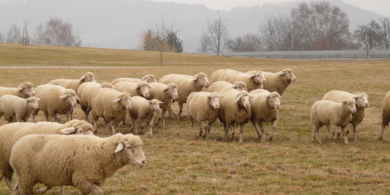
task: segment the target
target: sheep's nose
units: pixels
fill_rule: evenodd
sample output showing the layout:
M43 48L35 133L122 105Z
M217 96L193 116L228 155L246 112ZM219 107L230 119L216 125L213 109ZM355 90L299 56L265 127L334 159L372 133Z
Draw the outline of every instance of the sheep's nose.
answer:
M266 80L265 81L264 79L263 84L266 84Z
M131 106L127 106L127 109L130 110L131 108Z
M77 103L75 103L74 102L73 107L76 107L77 105Z
M31 95L35 97L36 96L35 93L31 93L33 94Z
M37 109L40 107L37 105L34 107Z
M146 160L142 160L142 164L145 165L146 165Z
M175 95L174 98L174 100L177 100L178 99L178 95Z
M156 111L159 111L160 109L161 108L157 108Z
M369 105L368 103L365 103L365 104L366 109Z
M280 105L276 105L276 109L279 109L280 107Z
M250 107L250 105L251 104L247 103L246 102L245 107L249 108L247 107Z
M298 80L295 78L293 78L293 82L296 82Z
M218 109L219 107L219 105L215 105L215 108Z

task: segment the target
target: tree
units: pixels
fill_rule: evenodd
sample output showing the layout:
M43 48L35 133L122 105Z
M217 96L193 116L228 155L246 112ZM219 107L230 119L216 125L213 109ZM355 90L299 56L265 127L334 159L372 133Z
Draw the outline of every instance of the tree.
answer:
M381 19L380 18L380 22L382 26L382 35L383 37L382 36L383 44L385 49L388 50L390 46L390 18L385 18L385 17Z
M148 31L143 31L141 36L142 42L142 49L145 51L155 51L156 47L155 49L155 36L153 35L153 31L151 30L146 30Z
M157 40L160 44L160 63L162 63L163 62L162 57L163 48L165 43L167 43L169 35L172 33L174 33L176 34L181 31L181 25L177 25L176 22L171 23L173 24L168 24L164 19L162 15L160 17L160 21L155 21L155 29L154 34L156 38L156 42Z
M11 43L21 43L22 37L21 38L21 33L20 29L15 25L17 24L12 24L7 33L7 35L6 42Z
M229 39L227 42L227 46L228 50L235 52L239 52L256 51L260 51L261 49L261 44L260 38L258 35L249 33L241 37L242 36L239 36L232 40L233 39Z
M43 25L41 24L39 25L38 25L36 30L34 34L32 42L36 44L40 45L44 44L44 36Z
M168 35L167 44L168 42L169 46L174 50L172 50L173 52L182 53L183 51L183 41L178 38L176 33L172 32Z
M207 23L207 27L206 31L204 31L201 39L201 43L201 44L205 44L202 41L204 41L207 46L207 50L210 50L217 53L217 57L225 48L227 40L228 42L229 36L229 32L227 28L226 21L227 20L222 20L221 16L219 11L217 11L219 17L212 22L208 21Z
M382 30L380 24L375 21L376 20L371 20L371 22L369 24L365 25L361 25L355 30L354 35L360 44L361 45L366 48L370 47L370 49L372 49L378 46L382 41Z
M294 38L294 34L299 34L294 32L294 24L291 18L286 15L282 16L277 17L273 16L266 19L264 23L259 26L259 30L261 35L261 41L265 50L271 51L275 50L280 51L286 51L293 50L292 45L292 39ZM299 40L298 36L295 36L295 39ZM298 41L295 41L295 44L298 45Z
M30 23L29 20L30 22L31 16L30 18L26 20L26 18L23 22L23 36L22 40L24 45L29 45L29 38L28 34L27 27Z
M2 32L0 32L0 43L3 43L4 41L4 36Z

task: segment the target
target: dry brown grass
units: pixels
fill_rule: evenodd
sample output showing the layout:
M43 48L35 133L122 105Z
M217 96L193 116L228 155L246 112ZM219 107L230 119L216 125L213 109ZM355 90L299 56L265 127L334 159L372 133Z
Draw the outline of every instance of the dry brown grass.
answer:
M382 100L390 88L388 76L390 69L390 60L372 61L369 65L359 61L287 61L192 55L188 54L163 54L167 62L161 66L158 62L158 53L148 52L83 48L68 48L41 46L33 46L23 47L18 45L0 44L0 66L46 66L50 65L63 66L81 65L86 66L145 66L150 68L117 69L0 69L0 86L15 86L27 80L33 82L36 86L57 78L78 78L88 70L95 74L98 82L109 82L118 77L138 77L151 73L159 77L171 73L193 74L202 71L210 76L213 71L223 68L230 68L244 71L258 69L274 72L288 67L293 69L299 81L291 85L283 96L278 126L273 142L260 143L251 124L247 124L244 129L244 143L239 145L237 134L233 143L223 140L224 135L222 126L214 124L208 139L193 139L190 126L184 109L182 121L178 122L169 119L165 131L159 126L154 128L155 136L151 139L141 136L144 142L144 150L148 164L143 170L128 166L122 169L103 186L105 194L283 194L389 194L390 178L389 129L385 133L385 141L376 141L380 129ZM334 141L325 138L325 127L320 130L324 144L311 141L311 127L309 119L311 105L331 89L338 89L352 92L365 91L369 96L370 104L364 121L358 127L358 142L350 141L350 145L344 145L342 139ZM82 111L77 107L74 118L84 119ZM0 187L0 194L9 194L4 183ZM99 136L107 136L100 121ZM67 194L79 194L71 187L66 187ZM121 129L123 133L129 132L127 127ZM266 125L266 131L270 132L271 126ZM53 189L49 194L59 194ZM5 125L5 120L1 118L0 123ZM41 112L39 119L44 120ZM173 110L177 110L176 103Z

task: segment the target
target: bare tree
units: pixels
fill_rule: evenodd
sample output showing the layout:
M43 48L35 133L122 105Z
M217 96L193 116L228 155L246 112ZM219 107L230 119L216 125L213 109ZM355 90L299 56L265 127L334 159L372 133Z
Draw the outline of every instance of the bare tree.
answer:
M294 33L294 24L291 18L285 15L283 16L279 16L277 17L273 16L266 19L264 23L259 26L259 30L261 35L261 41L265 50L274 51L272 50L283 51L287 51L292 50L292 46L294 34L300 35L298 33ZM299 40L298 36L295 36L295 39ZM296 45L298 45L298 41L296 41Z
M361 25L355 30L354 35L360 44L365 48L371 47L369 48L372 49L378 46L382 41L382 30L380 24L378 23L374 20L372 20L369 24L365 25Z
M175 34L179 33L182 29L181 25L179 23L179 26L176 22L172 22L172 24L168 24L164 19L161 13L160 19L158 22L156 19L155 24L155 29L154 34L156 38L156 39L160 44L160 63L162 63L163 62L162 57L162 55L164 43L167 43L169 35L172 33L176 33Z
M233 39L229 39L227 42L227 46L228 50L235 52L257 51L259 51L261 50L261 45L260 36L253 34L249 33L245 35L241 37L242 36L239 36L232 40Z
M34 34L33 40L32 40L34 44L36 44L40 45L44 44L44 34L43 25L41 24L39 25L38 25Z
M52 18L45 24L45 29L43 34L40 34L40 26L38 26L36 34L42 38L43 42L43 44L49 45L62 46L74 46L78 47L81 46L82 41L81 41L79 36L77 33L73 33L72 30L72 24L68 22L61 22L63 21L57 18Z
M3 43L4 41L4 36L2 32L0 32L0 43Z
M12 24L7 33L7 35L6 42L11 43L21 43L22 38L21 37L21 33L20 29L15 25L17 24Z
M390 18L385 18L385 17L381 19L380 18L380 22L382 26L382 31L383 39L382 37L384 47L387 51L388 50L390 46Z
M221 16L219 11L217 11L219 17L212 22L208 21L207 23L207 27L206 31L203 32L203 35L201 41L202 45L202 41L206 40L207 45L208 49L217 53L217 57L225 48L227 40L228 42L229 36L229 32L227 28L226 21L227 20L222 20Z
M29 38L27 28L30 23L29 20L30 22L31 17L28 19L24 19L23 24L23 36L22 40L24 45L29 45Z
M205 34L203 34L200 41L200 47L198 49L199 52L207 52L209 51L208 46L208 42L207 35Z

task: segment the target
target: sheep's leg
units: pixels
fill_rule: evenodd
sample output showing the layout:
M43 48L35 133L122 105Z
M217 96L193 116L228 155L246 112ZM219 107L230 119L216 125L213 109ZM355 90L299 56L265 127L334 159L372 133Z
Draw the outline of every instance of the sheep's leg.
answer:
M45 117L46 121L50 122L50 120L51 114L50 116L48 112L44 112Z
M338 139L341 134L341 132L339 132L335 129L332 127L332 129L334 133L334 137L333 138L334 140Z
M66 122L70 121L71 120L72 120L73 107L72 110L67 112L66 115Z
M117 134L116 133L117 127L119 127L116 121L112 121L109 123L111 126L113 135Z
M153 137L153 132L152 127L153 129L154 119L155 115L153 115L149 120L148 122L147 120L147 123L149 127L149 133L150 135L148 136Z
M199 125L199 137L202 137L203 133L202 124L201 122Z
M239 142L242 143L243 141L243 128L245 124L246 123L240 125L240 137Z
M273 127L272 132L269 138L270 141L272 141L274 134L275 129L278 121L277 120L273 120L275 121L272 121Z
M185 103L182 103L178 102L179 107L179 111L177 117L177 121L180 121L181 117L181 114L183 110L183 104Z
M83 180L78 183L77 184L75 187L80 190L83 195L89 195L87 194L96 195L103 195L103 193L101 189L96 185L86 181L87 180Z
M228 127L226 123L221 121L223 123L225 134L225 138L228 142L229 141L228 132L229 125Z
M235 132L235 128L234 124L232 125L231 126L231 133L232 137L231 135L231 141L233 141Z
M4 179L8 187L11 192L14 191L14 187L12 183L12 177L4 177Z
M317 140L319 143L323 143L322 142L321 138L319 134L319 129L323 126L318 124L313 123L313 128L312 137L313 141Z
M348 144L348 139L346 129L347 131L348 125L347 125L343 127L341 127L344 138L344 143L347 144Z
M108 122L104 119L104 124L106 133L109 134L109 129L108 124L109 126Z
M261 141L262 143L262 139L260 138L262 138L262 134L260 130L258 128L255 120L253 119L251 119L251 123L252 123L257 133L258 137Z
M171 117L175 120L177 120L177 116L173 111L171 107L169 107L168 109L168 113L169 112Z
M52 122L57 122L56 118L56 114L49 114L51 113L48 114L49 120L47 121Z
M355 142L358 141L356 135L356 125L353 125L353 137Z
M264 143L265 142L265 138L266 134L265 136L265 130L263 125L263 121L258 121L258 123L257 123L259 126L260 132L262 137L261 138L261 142Z
M194 130L195 132L194 128L194 124L193 117L190 115L188 115L188 119L190 122L191 127L192 125L192 131L194 139L196 138L195 134Z
M383 140L384 131L387 125L386 124L382 124L381 127L381 132L379 137L378 140Z
M327 138L332 138L332 134L331 136L330 131L329 125L326 126L327 130Z
M49 190L52 189L46 186L39 188L37 188L33 189L33 193L36 194L43 194ZM63 195L63 193L61 194L61 190L62 186L60 188L60 195L62 195Z

